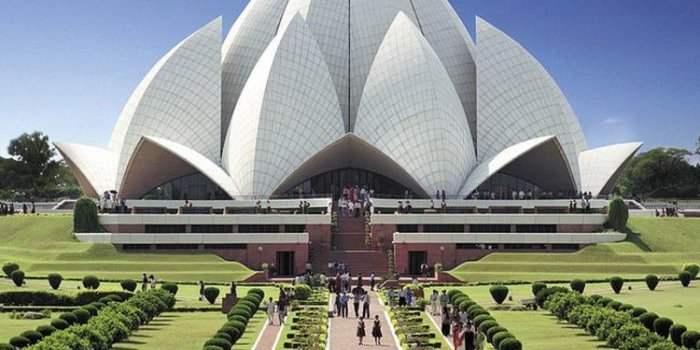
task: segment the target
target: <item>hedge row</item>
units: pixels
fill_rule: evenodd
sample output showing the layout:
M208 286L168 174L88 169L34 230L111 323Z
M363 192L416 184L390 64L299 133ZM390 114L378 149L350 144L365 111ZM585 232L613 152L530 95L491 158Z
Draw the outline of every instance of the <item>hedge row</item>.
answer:
M80 306L89 304L107 296L116 295L122 299L128 299L133 295L132 293L112 291L87 291L81 292L76 295L69 295L61 294L45 291L28 291L22 290L20 291L8 291L0 293L0 304L16 306Z
M642 308L627 304L623 304L612 299L595 295L589 297L570 291L558 291L544 298L544 306L558 318L577 325L598 338L607 342L609 346L622 350L652 349L657 350L673 350L682 345L690 349L696 349L700 336L696 337L697 332L688 332L683 325L673 325L673 321L667 318L661 317ZM673 342L666 340L670 336Z
M250 319L257 311L264 297L264 290L257 288L253 288L248 291L246 296L238 300L227 316L228 321L208 340L203 344L203 349L208 350L230 350L233 345L238 341L243 334Z
M466 311L469 317L473 321L478 333L485 337L488 342L496 349L501 350L522 350L522 344L517 338L504 327L500 326L496 320L491 316L489 312L458 289L453 289L447 292L450 302L454 307L458 307L460 311ZM508 291L506 287L505 291L501 290L497 292L503 295L503 300ZM491 292L496 300L493 289Z
M176 301L172 294L162 289L153 289L146 292L140 293L123 302L111 302L107 300L107 304L101 307L98 312L84 323L76 322L62 330L55 331L44 337L27 349L29 350L84 350L109 349L111 345L127 338L132 331L147 323L161 313L172 308Z

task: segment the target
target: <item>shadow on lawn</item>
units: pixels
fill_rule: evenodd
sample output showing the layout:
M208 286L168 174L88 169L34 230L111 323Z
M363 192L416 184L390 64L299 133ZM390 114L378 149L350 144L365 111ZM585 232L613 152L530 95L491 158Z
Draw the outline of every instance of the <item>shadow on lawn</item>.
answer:
M627 236L626 240L632 243L638 247L640 249L645 252L652 252L652 250L642 239L640 234L634 231L631 228L627 227L621 232L626 234Z

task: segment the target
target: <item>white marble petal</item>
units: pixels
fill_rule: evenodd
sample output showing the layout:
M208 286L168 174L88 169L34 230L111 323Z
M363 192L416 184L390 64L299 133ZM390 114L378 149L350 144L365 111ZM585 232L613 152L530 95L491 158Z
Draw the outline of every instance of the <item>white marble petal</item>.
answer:
M632 142L605 146L588 150L581 153L578 158L581 175L581 192L591 192L594 196L611 193L618 178L627 163L642 146L642 142Z
M86 145L65 143L53 143L68 165L78 181L85 194L91 197L96 198L100 196L106 191L116 190L115 182L117 159L117 154L104 148Z

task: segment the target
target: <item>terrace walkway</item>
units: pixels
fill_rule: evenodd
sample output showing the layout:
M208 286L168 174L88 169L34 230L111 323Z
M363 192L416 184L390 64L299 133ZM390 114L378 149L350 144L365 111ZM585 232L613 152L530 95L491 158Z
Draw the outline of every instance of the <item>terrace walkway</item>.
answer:
M385 307L379 302L377 293L370 291L370 310L371 320L365 320L365 326L366 336L363 340L363 346L358 345L358 339L356 335L358 318L355 318L352 304L349 305L349 318L332 317L331 320L329 349L334 350L355 350L373 348L378 348L390 350L397 350L401 348L396 343L390 327L390 322L387 318L385 312ZM381 346L374 345L374 340L371 334L374 315L379 315L383 337Z
M275 348L276 342L282 327L278 322L277 316L275 319L275 323L272 325L267 324L262 331L257 344L254 350L270 350ZM265 322L268 322L267 318L265 318Z

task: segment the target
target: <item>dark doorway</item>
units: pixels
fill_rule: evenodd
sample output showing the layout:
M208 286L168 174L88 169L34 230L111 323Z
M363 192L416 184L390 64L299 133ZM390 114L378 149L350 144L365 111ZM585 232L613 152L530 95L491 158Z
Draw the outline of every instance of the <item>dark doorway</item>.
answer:
M423 264L427 264L427 251L409 251L409 275L421 275L421 267Z
M279 276L293 276L295 271L294 260L294 251L278 251L276 254L277 270Z

